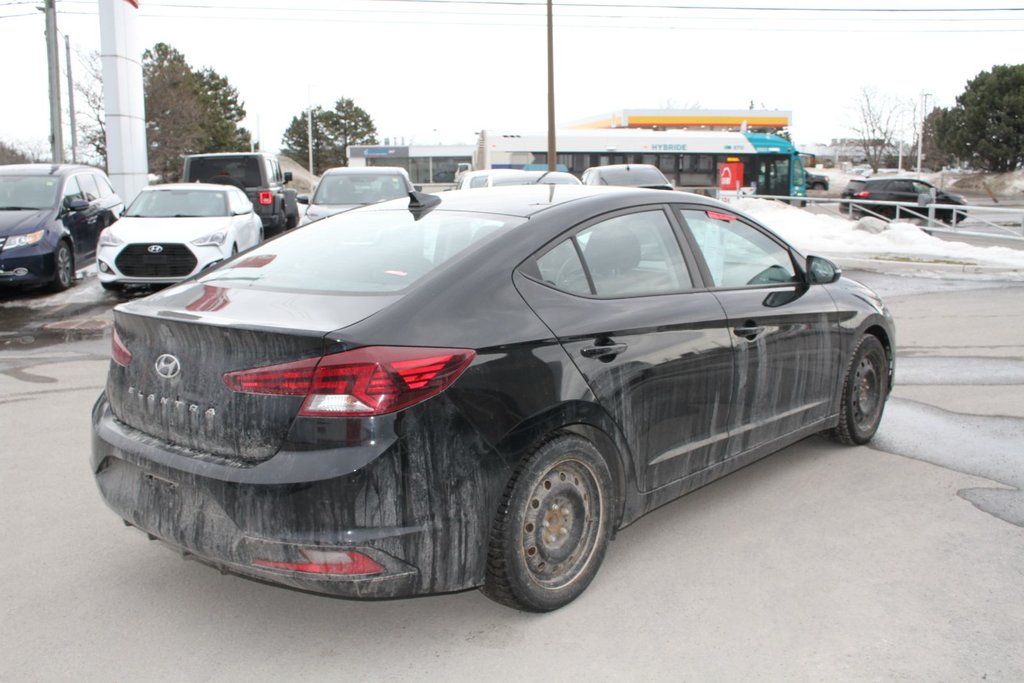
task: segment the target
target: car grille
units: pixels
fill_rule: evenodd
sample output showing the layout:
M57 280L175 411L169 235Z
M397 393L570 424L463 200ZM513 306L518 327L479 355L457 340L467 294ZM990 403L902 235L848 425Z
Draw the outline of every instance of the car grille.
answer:
M195 269L197 260L189 248L182 244L133 244L124 248L115 260L116 267L127 277L157 277L162 278L185 277ZM161 248L158 252L150 251L157 247Z

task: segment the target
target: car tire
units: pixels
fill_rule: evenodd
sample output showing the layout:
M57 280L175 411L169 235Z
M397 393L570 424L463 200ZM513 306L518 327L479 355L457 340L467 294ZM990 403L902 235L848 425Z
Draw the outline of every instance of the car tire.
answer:
M869 334L862 337L855 349L844 380L840 406L840 423L829 432L829 436L838 442L850 445L859 445L868 443L877 431L889 391L888 359L884 347L877 337Z
M483 593L497 602L523 611L546 612L560 608L578 597L594 578L603 559L611 535L613 486L607 463L592 443L577 435L559 434L544 442L525 458L506 487L491 533Z
M294 228L298 225L298 214L288 214L286 217L286 222L285 229L290 230Z
M55 292L65 291L73 285L75 276L74 259L70 246L66 240L60 240L57 250L54 254L54 277L48 287L50 291Z

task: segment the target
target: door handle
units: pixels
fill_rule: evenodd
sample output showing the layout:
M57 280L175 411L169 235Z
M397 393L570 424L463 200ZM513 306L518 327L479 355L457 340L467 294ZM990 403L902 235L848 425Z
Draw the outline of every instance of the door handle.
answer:
M738 336L752 341L766 329L762 326L758 326L753 320L748 320L742 325L738 326L733 329L733 333Z
M603 360L610 360L622 353L629 347L624 343L610 343L607 344L585 347L581 349L581 354L586 357L591 358L595 358Z

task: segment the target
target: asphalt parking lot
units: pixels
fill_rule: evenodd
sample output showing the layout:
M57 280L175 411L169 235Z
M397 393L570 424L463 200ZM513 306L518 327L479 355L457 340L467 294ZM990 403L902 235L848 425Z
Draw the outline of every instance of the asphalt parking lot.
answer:
M118 301L90 277L62 295L0 294L0 412L3 417L0 503L6 552L0 557L0 680L238 680L299 678L433 680L786 680L1024 680L1024 341L1024 283L855 273L881 292L897 318L897 385L873 446L846 448L814 436L654 512L618 535L595 582L579 600L552 615L527 615L498 606L476 592L385 602L354 602L304 594L228 576L186 560L121 524L100 500L88 467L89 411L103 384L109 350L109 308Z

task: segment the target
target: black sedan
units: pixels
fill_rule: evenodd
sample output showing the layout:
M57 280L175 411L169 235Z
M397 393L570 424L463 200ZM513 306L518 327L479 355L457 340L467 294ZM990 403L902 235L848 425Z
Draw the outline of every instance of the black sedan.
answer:
M333 595L374 598L445 592L477 587L501 603L529 611L555 610L577 597L593 579L614 533L653 509L809 435L825 431L843 443L865 444L877 430L893 374L893 321L879 298L820 257L804 257L764 227L717 201L683 193L560 185L421 194L329 217L259 246L198 278L116 308L110 376L93 413L92 469L105 502L131 526L224 571Z

